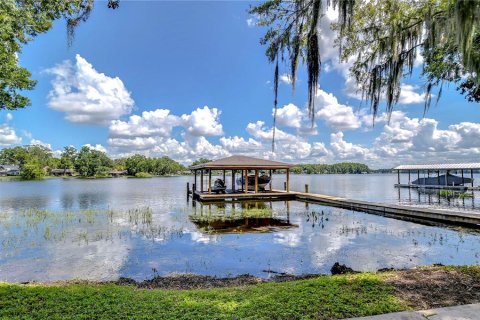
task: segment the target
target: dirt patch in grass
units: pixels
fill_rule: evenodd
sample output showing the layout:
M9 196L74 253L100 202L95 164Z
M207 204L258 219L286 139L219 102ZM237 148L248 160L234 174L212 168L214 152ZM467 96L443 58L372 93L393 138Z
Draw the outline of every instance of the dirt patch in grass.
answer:
M385 282L391 285L395 288L395 295L406 302L409 306L417 310L474 303L480 302L480 272L478 267L429 267L427 268L422 268L390 272L386 275Z

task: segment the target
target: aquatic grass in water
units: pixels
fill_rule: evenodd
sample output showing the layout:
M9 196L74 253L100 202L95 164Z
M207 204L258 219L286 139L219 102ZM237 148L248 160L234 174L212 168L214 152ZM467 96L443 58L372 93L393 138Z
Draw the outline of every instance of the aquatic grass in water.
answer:
M287 216L280 212L274 212L273 208L263 207L259 207L257 203L253 206L243 203L243 209L237 209L233 204L229 211L226 207L214 208L209 207L207 214L203 214L203 211L199 214L190 215L189 218L201 231L207 234L250 233L264 233L297 227L299 225L291 224Z
M250 209L238 210L232 209L229 213L222 209L210 209L206 215L201 214L197 215L192 215L190 219L201 222L222 221L235 220L239 219L254 218L273 218L274 214L273 210L268 208L254 208Z
M465 192L461 192L450 190L440 190L438 193L440 197L449 198L461 198L459 199L471 198L473 197L473 193Z
M68 241L83 243L111 239L116 233L120 238L126 234L137 234L149 238L166 238L170 230L162 226L153 226L153 211L148 207L124 211L106 210L87 210L58 212L34 209L30 209L9 213L4 212L0 214L0 234L3 234L1 244L3 250L36 246L44 242L52 242ZM124 221L128 221L128 225L124 225Z

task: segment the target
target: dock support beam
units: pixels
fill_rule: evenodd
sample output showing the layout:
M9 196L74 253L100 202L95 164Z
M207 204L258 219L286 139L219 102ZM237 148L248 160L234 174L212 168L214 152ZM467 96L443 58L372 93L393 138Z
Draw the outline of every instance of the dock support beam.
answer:
M290 180L289 182L290 178L289 180L290 176L289 178L290 174L290 170L291 169L287 168L287 178L286 187L286 191L289 192L290 190Z
M245 170L244 187L245 185L245 193L248 193L248 170Z
M235 193L235 170L232 170L232 180L231 184L232 188L232 193Z
M470 170L471 176L471 187L473 188L474 187L473 174L473 170Z
M409 186L411 183L411 179L410 170L408 170L408 182Z
M200 190L203 194L204 190L204 171L205 170L201 169L201 181Z
M209 176L208 189L208 193L211 194L211 179L212 171L213 170L209 169Z
M400 170L397 170L397 184L400 185Z
M272 191L272 170L269 170L270 181L269 184L269 190Z
M462 185L464 185L464 171L462 168L461 173L462 181Z
M197 179L197 170L194 170L194 182L193 186L192 191L196 191Z
M254 192L257 193L258 193L258 170L255 170L255 185Z

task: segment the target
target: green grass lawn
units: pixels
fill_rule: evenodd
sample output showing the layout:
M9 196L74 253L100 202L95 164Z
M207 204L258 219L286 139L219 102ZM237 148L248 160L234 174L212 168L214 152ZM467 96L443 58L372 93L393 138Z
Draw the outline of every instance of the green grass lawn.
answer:
M65 284L39 285L32 284L24 285L0 283L0 319L7 319L331 319L378 314L409 309L405 303L394 296L393 288L382 281L382 276L375 274L356 274L344 276L321 276L305 280L277 283L268 283L232 288L193 290L183 290L139 289L133 286L123 286L111 284Z

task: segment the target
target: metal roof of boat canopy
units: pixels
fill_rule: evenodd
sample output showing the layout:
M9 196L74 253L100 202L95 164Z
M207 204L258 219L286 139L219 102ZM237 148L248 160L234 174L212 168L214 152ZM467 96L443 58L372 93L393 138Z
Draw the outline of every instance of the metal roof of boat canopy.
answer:
M245 193L248 193L248 171L255 170L255 178L254 189L255 193L259 192L258 180L259 178L259 170L270 170L270 179L271 177L272 170L286 170L286 175L285 190L289 193L289 178L290 168L294 165L286 163L237 155L193 166L189 168L194 171L195 175L194 190L196 193L197 181L197 171L200 171L201 175L200 193L204 193L203 182L203 176L204 170L208 170L208 179L207 188L209 195L212 191L211 180L212 170L223 170L223 180L225 183L225 170L232 170L232 185L231 192L235 194L235 172L240 170L245 183L242 187ZM272 189L270 181L270 192Z
M394 170L479 170L480 168L480 163L450 163L448 164L428 164L406 165L401 165L394 168Z
M205 163L190 167L190 169L194 170L201 169L212 169L221 170L225 169L229 170L244 169L273 169L271 170L280 169L290 169L293 165L291 164L250 157L237 155Z

